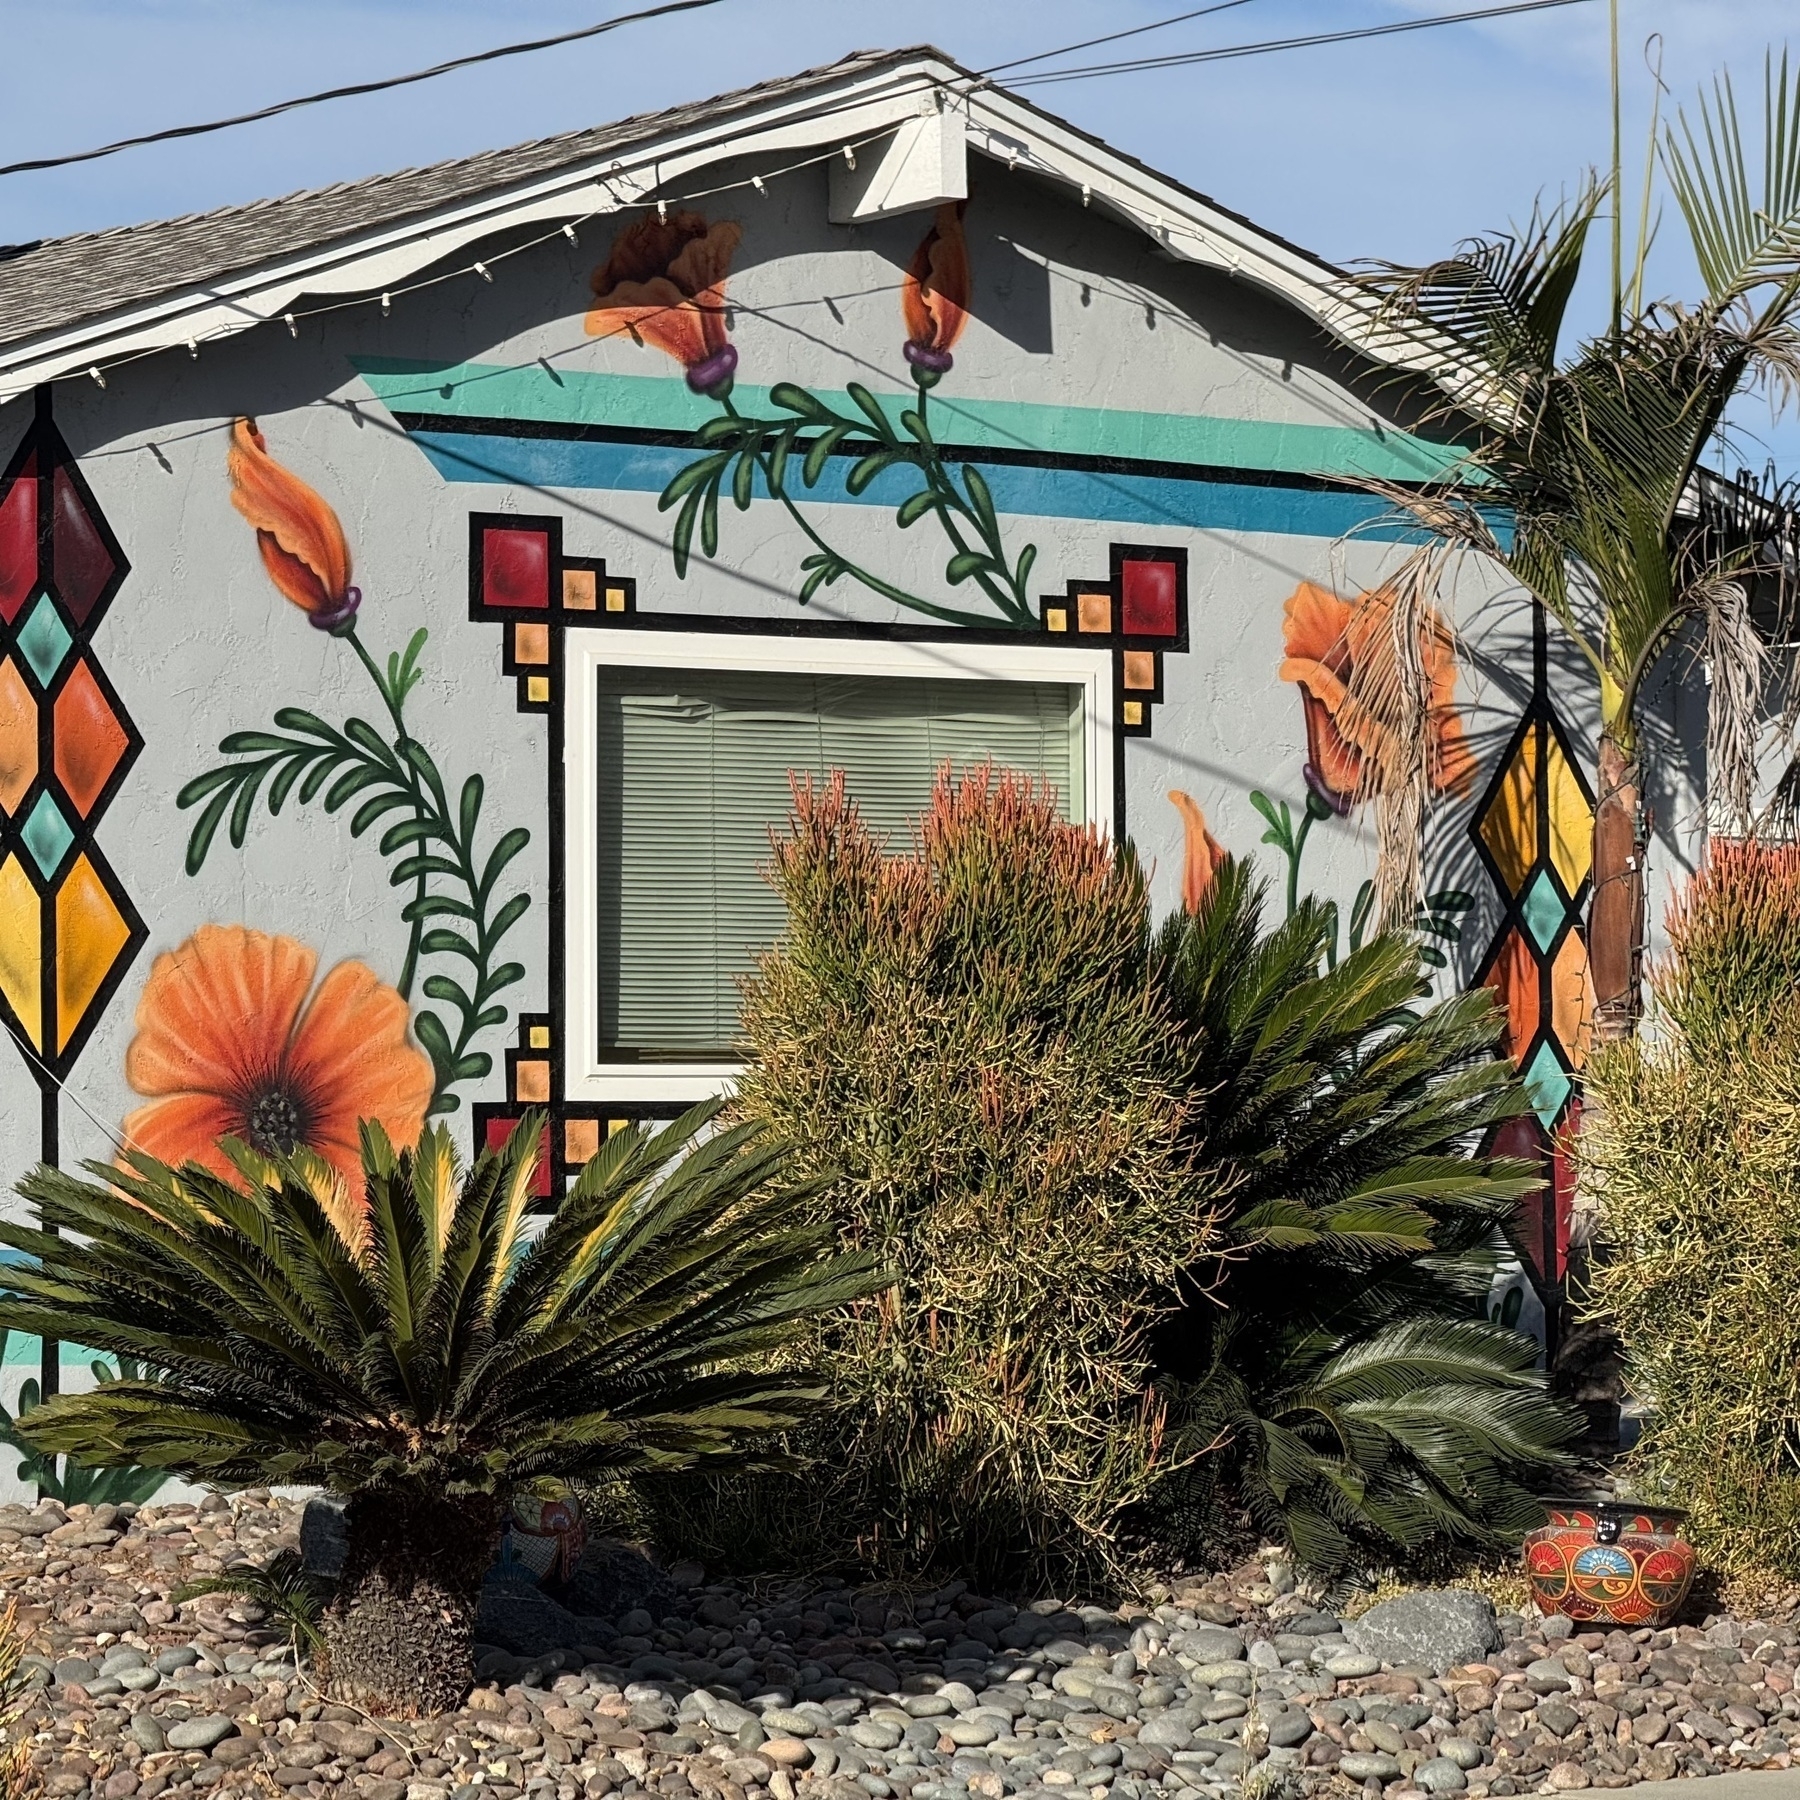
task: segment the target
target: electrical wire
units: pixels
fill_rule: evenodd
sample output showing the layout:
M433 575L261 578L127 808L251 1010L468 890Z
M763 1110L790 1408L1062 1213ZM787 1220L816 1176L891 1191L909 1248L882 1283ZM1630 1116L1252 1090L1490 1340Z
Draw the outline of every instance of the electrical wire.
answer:
M976 72L984 77L1105 44L1159 30L1251 3L1255 0L1216 0L1213 4L1149 23L993 65Z
M491 48L406 74L339 87L273 104L255 111L203 123L162 129L71 154L0 165L0 176L51 169L97 160L131 148L203 135L274 117L294 110L337 99L364 95L422 82L462 68L592 38L636 22L721 4L723 0L665 0L665 3L551 37Z
M1008 86L1018 88L1117 74L1196 65L1306 47L1350 42L1590 3L1594 0L1515 0L1511 3L1450 14L1226 47L1025 75L1009 81Z

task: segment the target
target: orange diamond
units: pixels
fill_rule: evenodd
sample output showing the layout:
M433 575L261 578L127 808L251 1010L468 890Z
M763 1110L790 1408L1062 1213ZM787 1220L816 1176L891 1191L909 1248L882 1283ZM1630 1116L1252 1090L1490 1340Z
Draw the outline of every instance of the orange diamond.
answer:
M85 817L93 807L130 746L130 738L85 659L75 666L54 704L55 773L78 810Z
M14 661L9 657L0 668L0 805L9 815L15 813L37 774L37 710L35 702Z

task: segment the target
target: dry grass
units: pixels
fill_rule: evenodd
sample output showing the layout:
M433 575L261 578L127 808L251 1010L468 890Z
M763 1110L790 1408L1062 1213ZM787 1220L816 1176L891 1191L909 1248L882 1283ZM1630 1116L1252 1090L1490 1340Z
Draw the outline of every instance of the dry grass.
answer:
M20 1671L26 1645L18 1624L17 1598L9 1599L0 1615L0 1800L28 1800L42 1789L39 1774L31 1762L31 1734L21 1723L29 1688Z

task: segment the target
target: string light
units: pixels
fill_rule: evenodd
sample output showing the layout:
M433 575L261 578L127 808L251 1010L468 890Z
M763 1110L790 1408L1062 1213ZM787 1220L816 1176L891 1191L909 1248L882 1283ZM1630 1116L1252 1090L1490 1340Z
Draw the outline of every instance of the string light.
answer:
M90 366L87 372L94 382L103 389L107 386L106 381L100 369L96 366Z
M297 339L298 333L294 314L290 311L283 314L283 319L289 331L291 338Z
M850 170L855 171L857 164L853 147L846 143L841 151Z
M383 316L389 315L391 311L391 297L389 292L385 291L381 295L380 303Z
M579 239L575 226L571 223L565 223L562 228L562 233L572 245L579 245Z
M473 269L485 282L492 283L493 277L486 264L477 260L473 265Z
M751 183L757 193L764 198L768 198L768 191L765 184L760 176L751 176Z

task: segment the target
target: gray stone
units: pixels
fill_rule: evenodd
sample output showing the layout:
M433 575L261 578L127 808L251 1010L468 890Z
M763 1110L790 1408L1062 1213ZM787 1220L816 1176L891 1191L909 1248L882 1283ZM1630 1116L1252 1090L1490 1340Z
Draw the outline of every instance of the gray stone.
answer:
M1401 1773L1400 1765L1396 1757L1380 1752L1352 1752L1344 1753L1338 1765L1342 1774L1359 1782L1373 1777L1385 1783L1398 1779Z
M109 1652L99 1666L99 1673L106 1675L120 1675L124 1670L144 1668L148 1660L143 1651L130 1646L124 1646Z
M1164 1712L1150 1719L1141 1728L1137 1740L1141 1745L1179 1750L1184 1750L1190 1747L1194 1739L1194 1732L1179 1714Z
M98 1670L93 1662L80 1658L62 1658L54 1666L55 1679L60 1683L72 1682L87 1686L97 1678Z
M1501 1646L1492 1602L1468 1589L1422 1590L1381 1603L1345 1626L1345 1635L1354 1647L1391 1665L1422 1665L1437 1675L1458 1664L1477 1660Z
M886 1750L896 1748L903 1739L904 1729L896 1724L871 1719L858 1721L850 1726L849 1733L851 1740L862 1747L874 1750Z
M1559 1738L1567 1737L1580 1723L1580 1715L1568 1704L1554 1700L1546 1700L1537 1709L1537 1717L1540 1725Z
M1467 1786L1467 1776L1457 1762L1447 1757L1439 1756L1420 1764L1412 1776L1414 1784L1430 1794L1451 1794L1463 1792Z
M1400 1728L1389 1720L1365 1719L1362 1728L1363 1733L1377 1750L1396 1756L1405 1745Z
M1332 1655L1324 1664L1325 1672L1339 1679L1359 1679L1380 1673L1381 1661L1379 1657L1357 1650L1349 1650Z
M1533 1661L1527 1665L1524 1672L1528 1682L1536 1693L1566 1692L1573 1687L1573 1679L1564 1665L1556 1658L1542 1658Z
M1639 1717L1632 1720L1630 1727L1631 1742L1649 1747L1658 1744L1669 1733L1670 1723L1665 1714L1655 1711L1646 1711Z
M194 1665L199 1661L198 1652L191 1646L177 1646L163 1651L156 1657L154 1665L158 1671L166 1675L172 1675L177 1671Z
M343 1496L326 1494L310 1499L303 1510L299 1534L302 1559L306 1571L334 1581L342 1574L348 1550L347 1501Z
M1312 1735L1314 1728L1310 1717L1303 1711L1296 1709L1289 1711L1270 1721L1268 1728L1268 1742L1274 1748L1293 1748L1305 1743Z
M182 1750L202 1750L211 1748L236 1732L237 1728L235 1721L228 1717L219 1715L205 1715L183 1721L171 1727L167 1734L168 1748Z
M1184 1647L1188 1655L1203 1663L1210 1663L1244 1659L1246 1655L1245 1639L1236 1632L1213 1627L1201 1627L1188 1633Z
M1267 1671L1273 1671L1280 1668L1283 1660L1274 1643L1263 1638L1250 1645L1248 1651L1248 1661L1252 1666Z
M146 1710L132 1714L126 1725L127 1734L147 1755L162 1751L165 1747L164 1731L157 1719Z
M1461 1770L1468 1771L1480 1766L1482 1759L1482 1747L1468 1737L1450 1737L1441 1741L1438 1746L1439 1756L1455 1763Z

